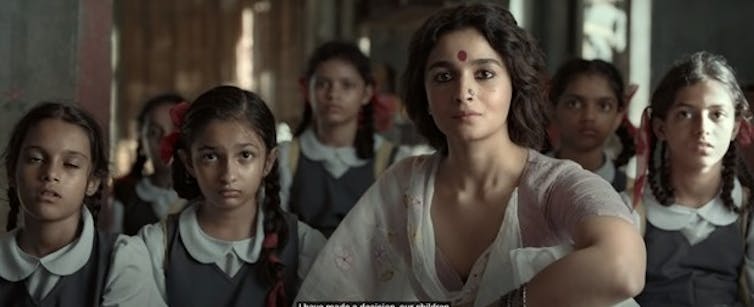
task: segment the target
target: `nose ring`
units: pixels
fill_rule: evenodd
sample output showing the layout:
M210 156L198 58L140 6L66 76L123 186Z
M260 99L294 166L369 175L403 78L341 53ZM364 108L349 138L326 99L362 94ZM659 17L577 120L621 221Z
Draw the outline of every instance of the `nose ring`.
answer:
M475 95L474 91L470 88L468 90L468 94L473 97Z

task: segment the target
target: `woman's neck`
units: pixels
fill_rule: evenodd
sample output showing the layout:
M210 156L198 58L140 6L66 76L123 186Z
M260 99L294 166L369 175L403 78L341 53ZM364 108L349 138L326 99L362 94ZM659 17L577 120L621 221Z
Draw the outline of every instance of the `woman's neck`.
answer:
M718 195L722 181L722 165L719 163L714 166L701 169L691 169L679 167L671 167L670 181L673 188L674 193L675 202L681 205L694 208L700 207L707 203Z
M40 221L31 217L27 214L24 214L24 219L25 225L20 232L18 238L19 247L27 254L40 258L50 254L64 247L74 241L78 236L83 225L80 225L81 218L81 214L75 214L68 218L56 221Z
M317 121L315 121L315 127L314 131L319 142L325 145L333 147L348 147L353 146L358 126L356 120L344 123L327 125L328 124L321 124Z
M470 143L455 143L449 140L448 154L442 163L438 176L445 178L451 187L455 186L459 191L478 191L495 190L501 187L514 187L518 185L519 179L525 167L528 156L528 149L514 144L507 138L501 138L501 140L491 141L490 140Z
M255 200L254 205L238 207L233 210L220 210L207 203L202 203L197 211L197 220L202 230L211 237L221 240L228 241L236 241L246 239L255 235L256 229L256 216L258 207Z
M566 159L574 161L581 165L585 169L593 172L597 170L604 165L605 161L605 156L603 152L601 147L598 147L593 150L584 152L585 151L578 151L564 146L556 152L555 157L561 159Z

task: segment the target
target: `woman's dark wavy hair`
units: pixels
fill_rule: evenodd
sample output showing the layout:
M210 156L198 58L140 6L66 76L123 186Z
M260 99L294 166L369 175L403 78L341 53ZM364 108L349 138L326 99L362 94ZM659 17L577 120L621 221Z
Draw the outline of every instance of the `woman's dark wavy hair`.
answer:
M22 145L29 131L43 120L54 119L63 121L80 127L86 132L90 145L91 168L90 177L101 181L97 190L92 196L85 196L83 201L96 221L101 206L107 199L109 168L109 159L105 136L101 127L91 115L76 105L56 102L44 102L35 106L24 115L15 125L11 133L11 137L6 146L3 155L6 171L7 182L14 182L19 159L21 155ZM10 231L17 226L17 218L21 204L15 187L10 183L7 193L10 209L7 221L6 230Z
M408 63L402 78L402 98L406 105L407 113L419 131L434 148L446 154L448 147L446 136L439 130L429 113L428 106L429 102L425 90L425 76L428 57L440 38L445 34L466 28L472 28L478 31L501 57L510 76L513 90L509 114L507 120L507 127L511 140L518 145L538 149L542 146L545 139L544 119L545 115L543 75L545 75L543 54L532 37L518 25L509 11L498 5L484 3L480 4L466 4L442 10L431 16L413 35L410 45Z
M141 131L147 123L150 113L156 108L163 105L175 105L186 100L179 95L171 93L166 93L154 97L146 101L139 113L137 119L139 140L137 150L137 156L126 177L130 179L138 180L143 177L143 170L148 158L144 151L141 139L142 138Z
M612 64L599 59L587 60L578 58L570 60L561 66L551 80L549 95L549 100L552 106L556 106L560 98L563 94L570 83L577 77L583 75L596 75L604 77L617 101L619 111L625 110L627 102L625 98L625 87L623 79L617 68ZM620 139L622 147L622 151L615 160L615 166L624 166L635 152L634 143L625 121L619 127L615 133Z
M365 55L353 44L345 42L336 41L332 41L323 44L316 49L309 59L304 77L308 82L315 73L320 64L329 60L336 59L349 63L356 69L367 86L374 86L375 82L369 58ZM359 158L368 159L374 156L374 102L375 96L373 96L369 102L361 108L358 128L356 134L353 145ZM313 112L308 97L304 97L306 101L301 121L294 134L299 137L311 124L313 119Z
M190 200L202 199L200 187L195 179L188 173L180 159L178 151L182 150L190 156L190 147L193 141L206 127L212 120L229 121L237 121L246 124L258 134L263 141L268 155L273 154L272 150L277 146L275 119L272 113L264 101L257 94L232 86L219 86L208 91L199 96L190 106L184 117L180 132L180 138L177 144L173 155L172 172L174 188L180 197ZM280 242L274 247L264 247L261 254L258 275L260 280L271 285L283 279L283 265L277 261L279 254L286 243L289 235L286 221L280 205L279 193L280 187L279 183L278 164L277 159L267 176L263 179L264 201L261 207L264 213L264 227L265 237L276 234Z
M652 121L658 120L663 121L667 118L668 112L675 102L677 94L681 89L708 80L716 81L723 85L731 97L734 104L736 120L740 120L749 113L748 105L736 79L734 71L723 57L706 52L698 52L684 58L673 66L662 79L652 95L650 104ZM670 170L666 144L657 137L653 129L650 130L649 181L650 187L656 199L664 205L671 205L674 201L674 192L670 182ZM730 145L722 160L722 187L720 196L728 210L739 213L749 208L748 204L744 204L741 209L735 206L732 196L736 174L736 151L735 141L731 141ZM654 151L660 149L659 155L655 156Z

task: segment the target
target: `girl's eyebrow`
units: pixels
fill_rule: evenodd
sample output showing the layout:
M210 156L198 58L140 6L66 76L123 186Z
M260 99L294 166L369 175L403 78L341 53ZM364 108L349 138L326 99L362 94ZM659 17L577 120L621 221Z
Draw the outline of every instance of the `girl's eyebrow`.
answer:
M672 108L681 108L683 107L688 108L695 109L698 107L696 106L688 103L682 102L678 102L680 103L676 103ZM724 108L725 108L725 104L721 103L717 103L703 108L705 109Z
M252 143L237 143L239 144L235 144L232 146L238 148L251 147L256 149L260 147ZM197 150L197 151L210 150L215 150L219 147L215 146L207 145L201 145Z
M504 67L504 65L499 61L495 59L491 58L480 58L469 61L470 65L477 65L492 64L496 65L500 67ZM433 63L428 66L426 70L431 70L435 68L449 68L454 66L450 61L441 60Z
M197 150L197 151L210 150L215 150L216 147L208 145L204 145L200 146Z
M260 147L255 144L251 143L238 143L240 144L236 144L235 147L240 148L251 147L255 149L257 149Z

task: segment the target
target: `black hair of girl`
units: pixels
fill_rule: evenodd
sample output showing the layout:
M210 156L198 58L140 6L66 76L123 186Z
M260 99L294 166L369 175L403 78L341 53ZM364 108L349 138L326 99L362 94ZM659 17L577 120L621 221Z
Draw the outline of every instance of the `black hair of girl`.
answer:
M723 57L706 52L697 52L676 63L666 74L662 79L652 95L650 107L652 120L664 120L673 104L679 91L684 88L708 80L714 80L723 85L731 97L734 104L736 121L740 120L750 110L736 79L734 71ZM674 200L673 189L670 185L670 169L668 162L666 144L658 139L653 130L650 128L649 183L652 191L656 199L663 205L671 205ZM736 151L735 141L731 141L730 145L722 160L722 187L720 196L728 209L734 212L741 212L742 210L735 206L732 196L736 174ZM655 156L654 152L659 146L660 154ZM660 161L655 161L658 157Z
M139 113L137 118L138 132L139 139L137 149L137 156L126 177L137 181L143 177L143 172L144 166L148 160L148 158L144 151L141 139L141 131L147 123L149 116L153 110L162 105L174 105L186 100L184 98L176 94L166 93L154 97L146 101Z
M232 86L218 86L200 95L190 106L184 117L180 132L180 138L173 153L172 174L174 188L180 197L190 200L196 200L202 197L197 181L188 173L180 159L178 151L183 150L189 155L192 142L203 129L213 120L228 121L236 121L247 125L260 136L266 148L267 154L272 154L272 150L277 146L275 119L272 113L264 101L257 94ZM264 201L260 209L264 210L264 231L266 236L276 233L279 239L278 247L263 248L260 258L260 265L257 273L261 281L272 284L282 278L282 265L273 262L278 256L288 237L288 229L283 212L280 206L278 164L277 159L267 176L263 179Z
M319 65L329 60L336 59L349 63L354 66L366 85L374 86L375 82L369 58L360 51L357 46L351 43L336 41L332 41L323 44L316 49L309 59L305 73L305 77L307 81L314 75ZM359 124L353 145L356 150L357 156L362 159L368 159L374 157L374 113L373 115L374 95L366 105L362 106L359 117ZM309 101L306 101L301 122L295 132L296 137L300 135L312 124L313 116L313 112Z
M510 12L501 6L488 3L466 4L444 9L431 16L413 35L409 48L409 56L406 69L401 79L401 93L408 114L420 133L428 140L429 144L439 151L446 154L448 149L446 136L438 129L428 110L428 100L425 89L425 76L428 57L440 38L447 33L467 28L472 28L478 31L503 60L511 81L513 91L507 121L507 127L511 140L518 145L539 150L545 140L544 117L545 112L544 81L545 72L543 54L533 38L524 30L518 26Z
M553 77L550 84L549 99L552 106L556 106L560 98L570 83L577 77L583 75L595 75L604 77L617 101L619 111L625 110L627 103L625 96L625 85L622 76L616 67L612 64L599 59L587 60L578 58L570 60L561 66ZM631 136L625 123L622 123L615 132L621 141L622 149L615 161L615 165L618 167L626 164L635 151L633 138Z
M53 102L43 102L35 106L30 110L15 124L3 155L8 183L12 182L15 176L22 145L28 132L42 120L55 119L81 127L86 133L90 142L91 170L90 176L101 181L97 190L92 196L85 196L84 203L90 211L95 221L101 206L107 199L107 187L109 172L109 160L106 139L101 127L91 115L79 107L72 104ZM6 230L10 231L17 226L17 218L21 204L15 188L11 184L7 191L10 210L7 221Z

